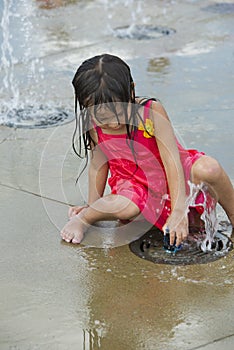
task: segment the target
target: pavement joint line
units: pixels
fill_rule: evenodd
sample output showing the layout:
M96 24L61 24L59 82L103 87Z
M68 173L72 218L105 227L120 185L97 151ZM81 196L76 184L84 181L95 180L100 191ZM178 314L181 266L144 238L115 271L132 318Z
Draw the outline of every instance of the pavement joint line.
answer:
M28 190L19 188L9 185L1 183L0 182L0 186L4 187L21 192L29 194L40 198L43 199L49 200L60 204L72 206L72 204L68 203L58 200L48 197L42 195L37 193L32 192Z
M12 131L8 134L10 135L8 135L4 138L2 138L4 139L0 141L0 145L6 141L10 139L10 138L14 133L14 131Z
M196 347L191 348L188 350L193 350L202 349L207 346L212 344L217 343L220 341L224 340L228 338L230 338L234 336L234 332L233 334L229 334L229 335L218 338L206 343Z
M2 141L1 139L0 145L9 139L8 138L7 136L6 139L5 137Z

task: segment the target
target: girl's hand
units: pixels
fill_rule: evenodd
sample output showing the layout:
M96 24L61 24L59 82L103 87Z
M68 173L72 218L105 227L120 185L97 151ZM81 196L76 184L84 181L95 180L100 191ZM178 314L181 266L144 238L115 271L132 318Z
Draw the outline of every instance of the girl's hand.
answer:
M84 209L88 207L89 206L85 205L83 206L79 206L69 207L68 214L69 219L77 215Z
M166 223L163 227L163 232L165 233L166 228L169 228L170 232L170 245L174 245L174 242L177 247L182 243L182 241L186 239L189 233L188 228L188 218L187 214L180 217L181 216L176 216L172 214L168 219Z

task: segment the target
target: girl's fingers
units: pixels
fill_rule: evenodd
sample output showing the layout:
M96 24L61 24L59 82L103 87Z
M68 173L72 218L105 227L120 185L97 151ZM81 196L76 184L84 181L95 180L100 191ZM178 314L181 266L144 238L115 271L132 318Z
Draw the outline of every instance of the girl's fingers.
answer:
M69 207L68 213L68 217L70 218L74 216L79 214L81 210L84 210L82 209L87 208L87 206L77 206L73 207Z
M72 207L71 207L69 207L68 214L69 219L72 215L73 209Z
M74 207L69 207L68 214L69 219L70 217L74 216L74 209L75 211Z
M171 231L170 234L170 245L174 245L175 240L176 236L176 232L175 231Z
M171 222L170 224L166 223L163 227L163 231L165 235L167 232L167 230L170 234L170 245L176 245L177 247L187 238L188 234L188 228L187 219L186 222L183 222L179 225L174 225L174 228L170 230L169 231L169 226L173 227Z
M76 215L81 211L82 207L70 207L68 213L69 218L70 218Z
M172 238L170 234L170 244L174 245L174 244L178 247L187 237L188 236L187 232L183 231L180 233L176 232L175 231L173 236ZM176 242L175 240L176 237Z
M178 247L182 242L182 235L181 234L176 236L176 241L175 245Z

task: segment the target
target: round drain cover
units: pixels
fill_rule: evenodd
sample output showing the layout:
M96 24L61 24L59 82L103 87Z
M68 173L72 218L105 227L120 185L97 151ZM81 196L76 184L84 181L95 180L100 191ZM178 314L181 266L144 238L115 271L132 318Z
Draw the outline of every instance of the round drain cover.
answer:
M60 107L44 106L43 105L37 106L33 106L29 105L21 108L15 108L6 112L7 113L1 112L1 120L0 124L10 127L23 128L45 128L64 124L73 120L74 118L74 113L70 111L66 111Z
M155 229L150 231L149 231L137 240L130 243L129 245L130 249L133 253L141 258L160 264L181 265L202 264L214 261L228 254L229 251L233 249L233 244L230 238L219 230L215 235L214 241L212 244L211 250L205 252L200 249L201 243L204 239L204 235L189 235L187 240L183 244L181 249L176 252L165 250L163 246L163 232Z
M130 25L132 26L127 26L119 27L114 29L114 36L115 36L122 39L126 39L145 40L159 38L159 37L172 34L175 33L175 30L170 28L160 26L144 25Z

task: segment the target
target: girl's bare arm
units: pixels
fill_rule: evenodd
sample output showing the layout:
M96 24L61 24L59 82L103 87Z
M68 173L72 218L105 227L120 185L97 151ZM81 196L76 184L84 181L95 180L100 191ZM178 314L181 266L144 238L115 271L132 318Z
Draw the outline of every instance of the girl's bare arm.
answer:
M89 206L91 204L101 197L102 197L105 189L108 175L108 171L109 169L107 159L105 155L103 153L98 145L97 146L93 148L92 152L90 155L89 174L88 197L88 202ZM94 129L89 132L96 143L97 145L97 135Z
M159 102L152 102L152 109L151 118L154 124L154 132L162 161L165 169L171 200L171 214L164 228L169 225L171 233L171 244L173 244L175 236L177 237L177 246L188 234L188 226L186 202L186 194L184 174L176 141L173 129L166 112Z
M98 199L103 196L107 180L108 174L108 165L107 160L105 156L98 146L95 146L90 154L90 159L88 173L88 205L90 205ZM80 213L83 209L87 208L87 205L80 206L74 206L69 208L68 214L69 218L70 218ZM97 136L95 131L91 129L90 133L94 141L97 143Z
M88 204L90 205L98 199L103 196L103 195L106 185L108 174L108 164L106 159L98 146L93 150L93 154L91 157L89 168L89 181L88 200Z

